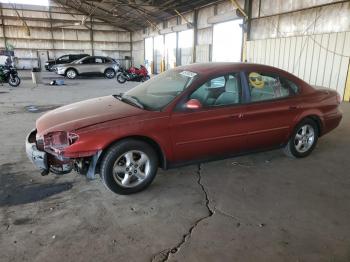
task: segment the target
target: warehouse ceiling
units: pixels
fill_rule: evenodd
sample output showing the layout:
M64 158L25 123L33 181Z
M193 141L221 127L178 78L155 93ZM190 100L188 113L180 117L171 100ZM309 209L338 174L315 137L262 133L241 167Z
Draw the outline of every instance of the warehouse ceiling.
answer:
M148 0L144 1L138 0L68 0L55 0L55 2L73 9L84 13L90 17L97 18L113 25L127 30L134 31L146 27L151 26L155 27L155 25L161 22L166 18L171 17L176 15L176 10L181 13L215 2L216 1L210 0Z

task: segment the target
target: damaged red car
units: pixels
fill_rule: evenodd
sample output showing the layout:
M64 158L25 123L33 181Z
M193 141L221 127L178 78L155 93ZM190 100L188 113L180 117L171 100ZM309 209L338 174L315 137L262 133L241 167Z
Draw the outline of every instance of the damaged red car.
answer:
M46 113L37 120L35 129L26 137L26 151L29 158L41 171L44 175L50 172L57 174L69 173L73 170L92 178L98 173L106 187L118 194L131 194L142 190L149 186L155 177L159 167L165 169L181 165L276 148L283 148L286 154L297 158L304 157L310 154L316 145L318 138L338 126L343 116L339 110L340 98L336 92L328 89L315 89L305 82L287 72L270 66L242 63L209 63L184 66L167 71L134 88L123 94L107 96L88 100L64 106Z

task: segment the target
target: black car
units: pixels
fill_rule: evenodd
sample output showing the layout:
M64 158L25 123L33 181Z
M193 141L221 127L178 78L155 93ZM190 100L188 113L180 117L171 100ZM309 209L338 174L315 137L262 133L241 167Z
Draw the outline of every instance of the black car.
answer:
M70 63L76 60L80 59L84 57L89 56L88 54L67 54L69 55L64 55L56 59L52 60L48 60L45 64L45 69L49 71L52 71L52 66L59 64L65 64Z

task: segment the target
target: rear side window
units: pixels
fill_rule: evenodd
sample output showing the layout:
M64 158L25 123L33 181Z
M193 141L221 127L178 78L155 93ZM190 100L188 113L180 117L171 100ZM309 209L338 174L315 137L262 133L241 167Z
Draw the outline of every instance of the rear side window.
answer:
M101 57L96 57L95 59L95 63L101 64L105 62L104 61Z
M297 90L297 86L289 80L283 79L276 75L271 75L258 72L251 72L247 74L247 75L250 92L251 98L251 102L271 100L287 97L296 93L294 90L298 91Z

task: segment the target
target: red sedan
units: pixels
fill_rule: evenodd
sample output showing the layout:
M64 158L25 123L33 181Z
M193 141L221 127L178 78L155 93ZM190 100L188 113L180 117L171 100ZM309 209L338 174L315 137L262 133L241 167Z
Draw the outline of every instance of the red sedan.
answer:
M275 148L283 148L287 155L299 158L309 155L316 145L318 138L338 126L342 116L339 110L340 98L336 91L315 89L300 79L282 70L264 65L241 63L206 63L179 67L161 74L123 94L107 96L88 100L61 107L45 114L37 120L35 129L28 136L26 142L27 155L44 175L50 172L60 174L74 170L93 178L98 172L107 188L118 194L128 194L138 192L148 187L156 175L158 167L166 169L175 166Z

